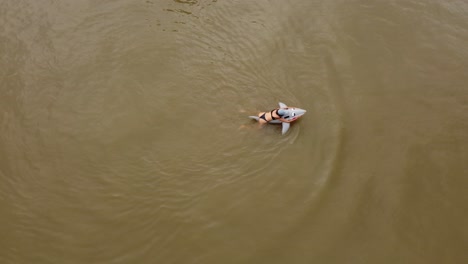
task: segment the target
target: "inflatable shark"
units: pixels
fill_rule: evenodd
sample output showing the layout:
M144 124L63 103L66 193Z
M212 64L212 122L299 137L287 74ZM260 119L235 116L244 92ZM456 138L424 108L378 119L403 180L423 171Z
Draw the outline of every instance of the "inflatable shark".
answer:
M262 112L257 115L259 116L250 116L248 117L257 120L261 125L269 123L273 124L277 124L282 123L282 134L284 135L288 130L290 126L290 123L296 120L305 114L306 110L294 107L289 107L283 103L279 102L279 108L274 109L268 112Z

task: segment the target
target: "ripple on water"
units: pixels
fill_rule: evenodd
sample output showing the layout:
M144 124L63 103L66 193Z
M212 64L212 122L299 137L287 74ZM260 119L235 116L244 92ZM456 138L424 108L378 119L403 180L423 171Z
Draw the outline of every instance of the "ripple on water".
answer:
M45 119L38 137L27 142L28 146L8 145L10 149L20 146L33 165L18 181L17 213L25 215L18 224L20 234L28 234L32 241L61 241L56 246L60 252L68 252L77 259L91 254L105 258L139 259L158 249L157 259L174 259L174 248L189 247L205 237L203 248L212 251L237 249L231 244L218 245L213 242L229 236L233 241L254 242L264 245L279 232L284 232L311 207L336 166L341 137L340 109L336 105L338 84L328 83L327 74L337 75L318 53L330 35L322 34L317 42L309 42L301 36L302 18L285 20L286 15L280 7L275 12L266 3L242 1L236 4L220 2L205 7L197 1L175 1L157 14L162 24L177 21L177 32L151 35L135 26L134 13L126 17L128 5L116 6L93 11L67 26L75 30L63 30L63 37L56 36L55 45L73 47L59 49L58 58L67 69L66 79L58 91L54 91L49 114L29 115L35 120ZM286 136L281 136L281 125L271 125L261 129L247 116L277 107L277 101L307 109L308 113L299 121L294 123ZM25 107L26 111L47 108L45 94L24 93L29 97L37 97L38 106ZM26 130L17 128L8 135L22 134L19 141L30 137ZM36 253L45 258L50 251L45 243L39 243L44 253Z

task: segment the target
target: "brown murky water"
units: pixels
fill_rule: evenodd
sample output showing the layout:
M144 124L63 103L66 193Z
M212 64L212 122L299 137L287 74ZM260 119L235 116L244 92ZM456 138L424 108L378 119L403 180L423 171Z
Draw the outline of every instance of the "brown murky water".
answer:
M407 0L391 1L326 1L308 0L286 1L160 0L142 1L47 1L1 0L0 5L0 263L426 263L468 263L468 1ZM306 115L292 126L288 134L281 137L280 126L272 125L259 130L246 116L274 108L279 101L309 110Z

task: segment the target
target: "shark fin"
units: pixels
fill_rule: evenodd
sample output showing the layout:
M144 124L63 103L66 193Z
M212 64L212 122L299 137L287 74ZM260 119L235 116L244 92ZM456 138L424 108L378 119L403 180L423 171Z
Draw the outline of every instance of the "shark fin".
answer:
M282 134L284 135L288 130L290 126L290 123L283 122L282 125Z
M281 102L279 102L280 109L281 108L287 108L287 105Z

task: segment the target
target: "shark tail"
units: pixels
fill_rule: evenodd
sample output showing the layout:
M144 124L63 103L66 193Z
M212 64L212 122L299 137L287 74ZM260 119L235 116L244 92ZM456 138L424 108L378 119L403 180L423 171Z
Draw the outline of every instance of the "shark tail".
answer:
M249 118L254 119L257 121L259 120L259 117L257 116L249 116Z

